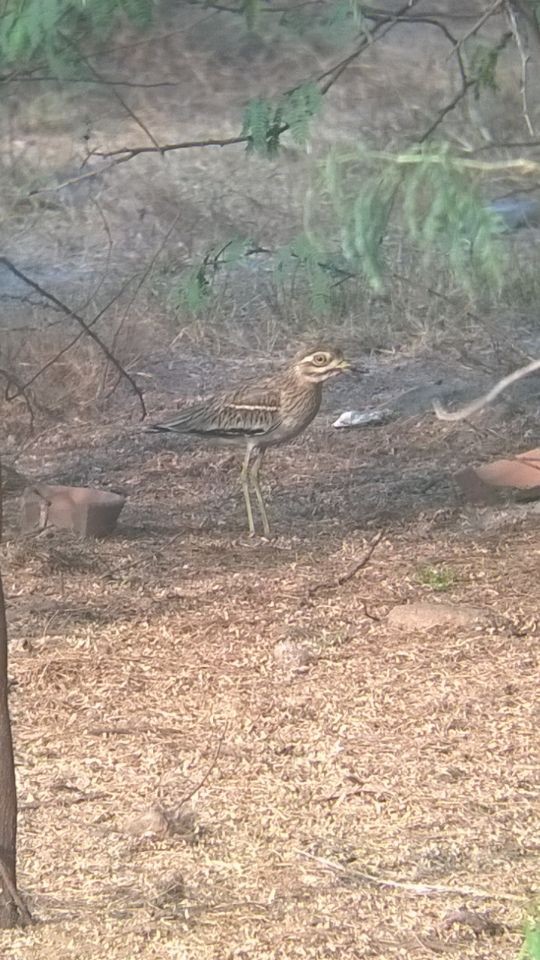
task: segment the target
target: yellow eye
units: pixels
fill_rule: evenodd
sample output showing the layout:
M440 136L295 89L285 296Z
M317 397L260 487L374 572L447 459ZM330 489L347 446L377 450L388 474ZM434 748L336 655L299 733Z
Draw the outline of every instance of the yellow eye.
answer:
M327 355L323 353L317 353L313 355L313 362L317 365L325 365L328 361Z

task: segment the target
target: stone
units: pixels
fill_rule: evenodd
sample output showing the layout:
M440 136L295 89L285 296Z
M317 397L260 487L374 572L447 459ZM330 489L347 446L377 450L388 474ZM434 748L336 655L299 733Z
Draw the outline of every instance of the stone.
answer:
M120 831L129 835L141 838L153 838L158 839L162 838L169 832L170 822L165 810L158 804L154 804L134 816L127 818L120 823Z
M428 631L436 627L454 627L458 628L469 627L489 622L494 618L488 609L468 604L457 604L446 602L424 601L396 605L389 613L386 621L397 628L411 631L415 630Z
M273 652L274 659L279 666L286 669L295 670L300 670L307 667L315 659L313 651L308 646L289 639L284 639L279 641L274 645Z

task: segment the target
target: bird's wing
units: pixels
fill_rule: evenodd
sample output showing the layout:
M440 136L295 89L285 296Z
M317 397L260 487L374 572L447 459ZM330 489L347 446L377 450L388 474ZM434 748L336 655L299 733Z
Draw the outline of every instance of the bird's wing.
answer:
M165 423L156 425L154 429L160 431L188 433L204 436L227 439L238 437L258 437L273 431L281 422L281 401L279 389L268 387L262 382L245 385L240 389L209 398L206 402L188 407L179 413L177 417Z

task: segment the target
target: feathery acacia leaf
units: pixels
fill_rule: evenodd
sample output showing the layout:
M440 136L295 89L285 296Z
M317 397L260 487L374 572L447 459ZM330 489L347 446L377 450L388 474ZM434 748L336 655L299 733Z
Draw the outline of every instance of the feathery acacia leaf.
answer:
M259 98L249 102L244 112L242 135L249 137L247 152L254 152L271 159L279 152L281 135L288 130L296 144L303 145L308 141L312 122L319 112L322 104L322 96L316 83L308 82L287 92L275 102Z
M147 26L151 22L154 6L152 0L92 0L86 3L79 0L27 0L23 3L18 0L6 0L3 9L0 33L0 62L3 68L16 63L27 63L40 56L58 76L64 60L69 67L73 66L74 59L70 41L85 31L96 36L105 36L113 30L120 16L125 16L132 22L141 27Z

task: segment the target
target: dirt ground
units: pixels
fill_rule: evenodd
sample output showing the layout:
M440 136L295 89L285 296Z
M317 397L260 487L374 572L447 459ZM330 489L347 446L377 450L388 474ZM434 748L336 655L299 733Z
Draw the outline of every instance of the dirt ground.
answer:
M266 475L275 540L248 539L238 486L238 458L227 450L145 436L126 401L114 422L67 424L45 434L18 462L27 476L103 484L130 493L115 535L97 544L57 534L20 539L17 496L9 497L3 557L12 645L10 675L20 801L20 887L39 923L27 931L0 934L5 960L204 958L448 957L505 960L519 951L526 908L538 890L538 513L531 504L472 509L461 501L450 478L458 466L511 448L517 429L525 439L531 426L521 414L496 407L476 427L442 424L397 393L418 368L418 361L389 359L370 368L363 378L331 385L318 420L298 442L269 453ZM176 399L197 393L210 381L244 376L243 364L177 358L153 366L149 407L174 409ZM494 615L488 626L401 632L385 620L397 602L432 599L488 606ZM334 431L330 423L343 408L393 405L402 413L365 430ZM382 538L364 569L340 587L334 585L382 531ZM434 370L424 369L424 385L435 380Z
M175 282L213 245L244 235L273 250L302 230L305 192L326 144L364 141L386 148L420 135L459 85L458 67L440 30L400 25L381 45L374 44L329 93L309 153L288 143L278 162L245 155L243 147L142 157L86 182L49 190L95 164L94 152L147 142L133 112L161 143L238 134L247 99L281 92L335 64L349 48L317 37L245 33L234 16L174 2L147 37L118 33L113 51L96 55L96 69L114 79L129 111L108 87L69 85L62 95L48 83L10 84L0 116L0 214L7 219L3 253L90 321L127 279L147 278L136 297L131 286L94 327L145 389L150 421L214 387L263 371L305 334L338 335L368 368L363 376L331 384L318 420L297 442L269 453L264 477L275 536L271 541L247 538L235 452L145 435L134 399L121 389L102 402L115 380L85 340L35 383L36 433L29 439L27 410L0 402L1 454L29 479L105 486L128 494L116 533L100 543L49 532L23 539L19 530L19 491L8 492L1 560L9 606L11 696L20 805L19 886L38 923L23 931L0 933L0 960L292 960L430 958L509 960L519 953L527 911L539 894L538 636L539 522L537 504L524 502L472 508L461 499L452 477L464 465L538 445L538 382L531 379L471 424L440 424L431 413L431 400L466 401L539 351L537 229L504 239L515 255L515 272L499 298L468 298L444 271L423 271L398 250L385 296L375 297L360 283L334 317L316 316L293 291L279 296L270 266L252 260L232 272L200 318L171 308ZM78 333L3 268L0 275L0 365L28 381ZM524 138L517 52L507 49L501 61L500 87L448 117L457 144L483 147L484 125L494 140ZM398 630L386 617L397 603L432 600L489 607L489 619L460 628ZM335 416L350 408L384 410L384 423L360 430L333 430ZM470 3L452 29L464 33L479 4ZM372 555L355 576L336 586L380 537ZM487 199L516 185L496 180Z

